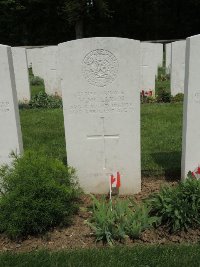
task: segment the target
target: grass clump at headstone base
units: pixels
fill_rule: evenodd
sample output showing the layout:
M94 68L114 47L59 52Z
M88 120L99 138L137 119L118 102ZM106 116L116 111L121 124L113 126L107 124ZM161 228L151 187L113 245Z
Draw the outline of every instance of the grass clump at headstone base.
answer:
M117 199L113 199L113 201L108 201L104 198L97 200L93 195L92 197L93 201L92 216L88 219L86 223L90 226L93 231L97 241L102 241L112 246L115 240L119 241L123 241L128 237L132 239L138 239L141 235L144 230L152 227L153 223L157 222L157 217L149 216L150 209L145 203L137 204L128 200Z
M39 78L41 77L34 76L31 67L29 70L29 76L31 91L31 100L27 103L20 103L19 105L20 109L28 109L45 108L49 109L62 108L62 99L60 96L52 95L48 95L45 91L45 87L43 79Z
M185 181L181 181L179 184L173 187L168 186L161 189L160 192L156 193L147 200L148 205L151 207L150 215L158 218L159 225L161 225L171 232L176 232L182 230L187 231L189 228L196 229L200 226L200 181L193 177L189 174L187 179Z
M23 156L19 157L14 155L13 160L11 165L5 165L0 168L1 191L0 204L0 232L4 233L9 237L13 239L23 238L33 234L40 234L45 232L54 226L70 224L72 214L77 211L77 206L76 201L79 194L79 190L76 179L74 170L71 168L66 166L60 161L32 151L27 151Z
M92 195L93 203L93 207L91 211L92 214L86 223L90 226L97 241L102 241L112 246L116 241L123 242L129 237L131 239L139 239L143 231L150 228L158 228L161 226L163 230L170 233L184 231L191 229L195 230L199 228L200 224L200 181L195 178L190 174L189 174L187 179L178 183L174 186L167 186L162 188L159 192L155 193L146 199L141 203L136 203L127 199L125 200L113 197L112 202L104 198L98 200Z
M135 266L140 267L190 267L199 267L200 257L200 246L196 245L190 246L186 245L182 245L142 246L137 246L132 248L122 247L99 249L90 249L74 250L53 252L45 251L39 251L15 254L8 252L0 254L0 267L10 266L11 267L21 267L25 266L32 267L38 266L47 267L53 267L57 266L62 267L78 267L76 266L85 267L123 267L121 266L131 267Z
M170 74L168 74L166 68L162 67L159 67L157 76L155 80L155 96L142 96L141 99L141 103L171 103L169 102L176 103L183 102L184 98L184 94L182 93L178 93L177 95L173 96L171 95L170 82Z
M62 108L62 101L61 97L57 96L55 96L49 95L44 92L39 92L38 94L34 95L29 103L29 107L32 108L44 108L51 109L58 108Z

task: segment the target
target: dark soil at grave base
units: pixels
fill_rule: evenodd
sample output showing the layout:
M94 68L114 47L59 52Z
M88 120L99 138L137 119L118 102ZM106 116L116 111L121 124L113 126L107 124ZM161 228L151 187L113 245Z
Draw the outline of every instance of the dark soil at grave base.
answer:
M34 250L44 249L57 250L64 249L87 248L99 248L104 246L101 242L97 243L95 242L95 238L92 234L91 229L83 222L92 214L86 209L91 203L91 198L87 195L82 196L82 204L80 210L77 215L74 216L72 225L68 227L60 229L61 228L56 228L42 236L38 237L29 237L25 240L20 242L15 242L10 240L3 235L4 234L0 235L0 251L5 251L26 252ZM122 244L119 243L118 245L122 245L133 246L137 244L155 244L190 243L198 243L200 240L200 229L196 230L190 230L187 232L181 232L174 234L170 234L162 228L156 229L150 229L143 232L141 238L133 241L128 239ZM142 182L142 192L134 196L135 201L139 201L150 195L151 193L156 192L160 189L160 187L166 184L173 186L177 182L166 182L163 178L158 179L148 178ZM129 197L126 196L122 198ZM133 198L132 196L129 198Z

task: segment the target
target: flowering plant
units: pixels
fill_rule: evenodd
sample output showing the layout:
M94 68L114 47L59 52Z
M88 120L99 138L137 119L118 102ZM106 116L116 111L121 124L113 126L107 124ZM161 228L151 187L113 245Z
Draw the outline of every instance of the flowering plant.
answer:
M191 176L197 179L200 179L200 166L199 166L191 173L193 175Z
M153 91L151 90L147 91L143 90L141 92L141 96L144 97L151 97L153 95Z

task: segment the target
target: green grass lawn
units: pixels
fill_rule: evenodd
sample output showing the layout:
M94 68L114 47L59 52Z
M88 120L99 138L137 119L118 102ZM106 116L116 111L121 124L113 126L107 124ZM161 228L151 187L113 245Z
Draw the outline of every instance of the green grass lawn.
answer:
M44 87L44 85L38 85L40 86L36 85L35 86L31 86L31 95L32 97L39 93L40 92L45 92Z
M29 78L31 90L31 97L35 96L37 94L42 91L43 92L45 92L44 84L38 85L31 85L31 81L34 77L33 73L31 68L29 68Z
M118 267L200 267L200 245L192 246L180 245L172 246L137 246L133 248L128 248L124 247L100 249L81 250L54 252L41 251L23 254L16 254L6 253L0 254L0 267L41 267L109 267L113 266Z
M182 104L143 104L141 107L141 124L142 172L146 176L152 175L179 176L180 172L181 150L182 115ZM25 149L33 149L36 151L42 151L49 155L60 159L66 161L65 142L64 132L63 113L61 109L56 109L46 110L42 109L28 110L25 109L20 111L21 122Z
M24 147L26 150L29 149L36 151L40 151L45 153L50 156L57 158L66 162L66 149L64 132L64 128L63 113L61 109L21 109L20 112L21 125L22 129Z
M183 107L182 103L178 104L177 103L173 104L145 104L141 106L141 139L142 161L142 169L143 175L164 175L167 177L172 177L180 176L181 160L181 153L182 131L182 117Z

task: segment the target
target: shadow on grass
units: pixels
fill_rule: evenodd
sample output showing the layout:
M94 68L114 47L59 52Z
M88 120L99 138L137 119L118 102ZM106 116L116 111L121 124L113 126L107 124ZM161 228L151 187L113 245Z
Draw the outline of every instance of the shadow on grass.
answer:
M166 178L165 179L169 181L180 180L181 174L181 152L179 151L176 151L172 152L164 152L152 153L151 156L156 164L159 165L159 170L152 170L148 173L147 169L143 171L144 176L154 175L158 176L162 175Z

